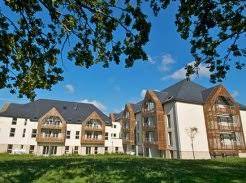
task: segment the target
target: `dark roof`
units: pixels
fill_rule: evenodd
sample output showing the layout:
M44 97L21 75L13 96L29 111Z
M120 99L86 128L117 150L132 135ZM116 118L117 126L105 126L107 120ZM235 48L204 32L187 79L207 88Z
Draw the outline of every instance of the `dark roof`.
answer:
M110 125L112 123L111 122L110 118L101 111L95 106L93 104L83 103L71 102L55 100L44 99L40 99L33 102L31 102L24 104L20 104L10 103L1 113L0 111L0 116L12 117L23 118L27 118L33 121L36 121L54 107L55 107L62 116L66 121L68 123L72 123L79 124L83 122L91 113L95 111L105 122L105 123Z
M203 104L205 103L207 98L213 90L217 87L221 86L222 85L218 85L210 88L206 88L198 84L188 80L185 79L161 91L153 91L162 103L166 103L170 101L177 101L190 103L199 104ZM137 113L141 111L141 106L143 101L141 101L135 104L132 104L134 108L135 113ZM241 110L246 110L246 106L241 104L239 104Z
M161 92L165 92L168 93L168 97L173 97L173 100L180 101L182 101L192 103L203 103L203 98L202 91L206 90L206 88L200 85L188 80L185 79L181 81L161 91Z

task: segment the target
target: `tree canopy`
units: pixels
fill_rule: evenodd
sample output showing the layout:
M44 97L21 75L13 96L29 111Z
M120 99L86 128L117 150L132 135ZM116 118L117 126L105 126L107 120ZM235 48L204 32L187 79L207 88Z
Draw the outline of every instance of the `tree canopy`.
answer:
M51 89L52 86L63 79L62 74L62 65L64 48L68 47L66 54L68 59L72 61L78 66L88 68L93 65L98 63L102 63L103 67L109 67L111 62L118 64L123 60L126 67L131 67L136 60L148 60L147 54L144 48L145 44L149 41L149 34L151 30L151 24L148 20L147 15L143 9L143 4L148 3L155 16L158 16L159 12L168 7L173 1L167 0L110 0L106 1L102 0L30 0L25 1L19 0L3 0L0 11L0 88L9 88L11 93L17 93L21 97L24 95L31 99L35 99L35 89ZM181 1L176 16L176 20L177 30L182 38L190 40L191 46L191 52L195 59L195 64L186 66L188 76L199 72L199 64L206 63L211 73L210 81L214 82L221 81L234 64L237 69L241 69L246 65L238 58L246 56L246 50L237 43L245 35L246 25L246 19L244 15L246 6L244 1L234 0L229 1L219 0L200 1L192 0ZM224 51L223 55L219 53L220 46ZM10 11L13 16L8 16ZM69 44L72 38L73 44Z

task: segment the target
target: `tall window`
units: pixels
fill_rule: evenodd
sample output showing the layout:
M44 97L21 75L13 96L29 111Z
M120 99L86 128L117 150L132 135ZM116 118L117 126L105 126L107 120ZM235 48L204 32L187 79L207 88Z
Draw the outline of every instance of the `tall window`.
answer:
M115 153L118 153L119 148L117 147L115 147Z
M105 153L108 153L108 147L105 147Z
M35 145L34 147L34 145L30 145L29 150L29 154L33 154L34 150Z
M9 137L10 135L10 137L14 137L15 135L15 128L11 128L10 131Z
M69 146L65 146L65 154L69 153Z
M80 131L76 131L75 139L79 139L79 137Z
M91 154L91 147L86 147L86 154Z
M98 154L98 147L95 147L94 150L94 154Z
M173 146L172 136L172 132L168 132L169 141L169 145L172 146Z
M105 135L105 140L108 140L108 132L106 132Z
M78 154L78 146L75 146L74 149L73 154Z
M12 118L12 125L16 125L17 123L17 118L13 117L15 118Z
M66 139L70 139L70 137L71 131L66 131Z
M24 124L26 127L27 123L27 119L25 119Z
M117 125L113 125L113 128L117 128Z
M34 138L36 137L37 133L37 129L32 129L32 133L31 137Z
M171 128L171 117L168 113L167 118L168 129L169 128Z
M23 129L23 132L22 137L24 138L25 137L26 129Z
M12 144L8 144L7 151L8 153L12 153L13 145Z

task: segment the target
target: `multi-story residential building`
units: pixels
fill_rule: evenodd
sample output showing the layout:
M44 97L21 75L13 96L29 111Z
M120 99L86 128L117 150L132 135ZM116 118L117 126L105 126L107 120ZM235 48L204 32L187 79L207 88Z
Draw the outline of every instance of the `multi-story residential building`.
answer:
M40 155L44 154L54 154L58 155L67 154L88 154L124 152L128 154L133 154L151 157L176 158L187 159L195 158L200 159L207 159L219 156L235 156L246 157L246 148L245 144L246 134L246 106L241 105L235 101L229 92L221 85L210 88L206 88L191 81L183 80L161 91L149 90L146 93L144 99L135 104L126 104L124 110L118 114L110 114L109 117L102 112L92 104L59 101L55 100L47 100L43 99L25 104L6 104L2 109L0 113L0 152L15 152L32 153Z
M246 134L246 107L237 103L226 89L221 85L210 88L206 88L191 81L183 80L161 91L147 91L143 100L135 104L126 104L124 110L118 114L117 121L121 121L122 127L122 134L123 148L124 152L132 154L133 153L150 157L180 158L184 159L197 158L207 159L218 156L246 156L246 148L245 144Z
M111 118L107 116L92 104L70 102L40 99L36 101L25 104L6 104L2 109L0 113L0 152L13 152L32 153L40 155L51 154L61 155L64 154L96 154L108 152L122 152L122 142L119 137L121 128L120 123L113 121L111 116Z

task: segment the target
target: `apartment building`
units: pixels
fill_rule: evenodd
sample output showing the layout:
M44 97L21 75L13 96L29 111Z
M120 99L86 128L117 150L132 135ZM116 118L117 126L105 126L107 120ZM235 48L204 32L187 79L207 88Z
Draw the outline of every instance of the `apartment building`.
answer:
M144 99L135 104L126 104L124 109L121 113L117 114L116 121L120 121L122 126L122 137L123 149L125 153L140 155L151 157L178 158L185 159L190 159L194 158L201 159L208 159L220 156L235 156L246 157L246 148L245 144L246 134L246 106L241 105L235 101L230 93L221 85L210 88L206 88L191 81L183 80L161 91L148 90L145 95Z
M6 152L11 153L27 153L41 155L52 155L75 154L97 154L122 152L122 141L120 137L121 124L112 120L113 116L109 117L106 115L92 104L41 99L25 104L16 104L12 103L4 105L0 113L0 153Z

